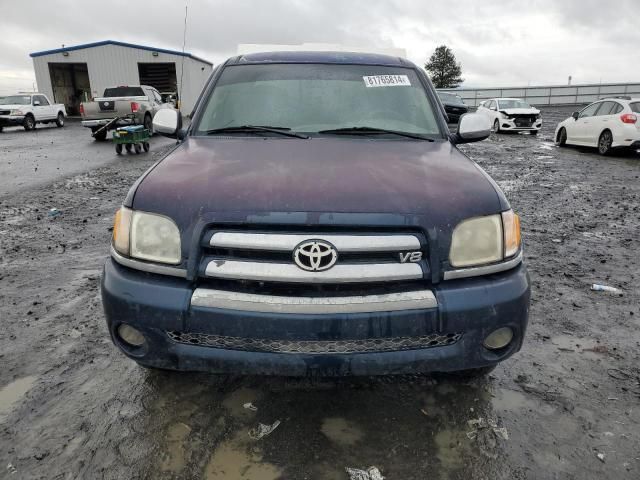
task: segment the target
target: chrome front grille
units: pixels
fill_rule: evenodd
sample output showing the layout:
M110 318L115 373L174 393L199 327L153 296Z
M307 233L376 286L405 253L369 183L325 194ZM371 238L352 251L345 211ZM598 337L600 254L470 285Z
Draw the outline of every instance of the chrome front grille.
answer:
M320 238L334 245L339 252L364 252L387 251L408 251L419 250L421 247L419 239L414 235L367 235L343 234L339 235L333 234L273 234L238 232L217 232L212 235L209 243L213 247L258 250L292 251L299 244L306 240Z
M269 339L234 337L200 333L191 333L175 331L166 331L167 336L175 342L185 344L232 350L289 354L344 354L401 351L439 347L455 344L462 337L462 333L437 333L414 337L392 337L365 339L339 340L303 340Z
M201 275L207 279L300 284L366 284L423 280L428 272L424 237L416 233L382 233L302 232L212 231L205 239L203 260L200 269ZM300 262L300 250L304 247L303 255L314 251L314 246L308 244L316 242L319 246L316 251L322 251L331 248L337 253L337 259L325 268L318 262L319 268L312 270L310 262ZM416 260L416 255L422 257Z

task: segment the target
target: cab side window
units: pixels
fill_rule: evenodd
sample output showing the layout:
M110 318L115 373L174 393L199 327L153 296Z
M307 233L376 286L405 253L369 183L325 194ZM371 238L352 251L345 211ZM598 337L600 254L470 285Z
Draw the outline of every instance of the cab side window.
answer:
M591 105L590 105L581 111L580 114L579 118L585 118L594 116L601 104L602 103L598 102Z
M39 102L39 106L47 106L50 104L49 103L45 97L41 95L34 95L32 99L32 103L36 104L34 103L37 101Z
M600 116L611 115L616 106L616 103L612 102L608 101L610 102L603 102L600 108L599 108L597 112L597 116Z

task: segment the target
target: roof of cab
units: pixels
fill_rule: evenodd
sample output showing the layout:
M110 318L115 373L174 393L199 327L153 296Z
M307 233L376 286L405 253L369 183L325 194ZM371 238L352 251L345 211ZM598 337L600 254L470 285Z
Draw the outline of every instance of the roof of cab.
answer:
M387 55L367 53L345 52L315 51L284 51L282 52L271 52L247 54L234 57L229 60L229 65L252 64L279 63L311 63L334 64L355 64L406 67L415 67L412 63L405 59Z

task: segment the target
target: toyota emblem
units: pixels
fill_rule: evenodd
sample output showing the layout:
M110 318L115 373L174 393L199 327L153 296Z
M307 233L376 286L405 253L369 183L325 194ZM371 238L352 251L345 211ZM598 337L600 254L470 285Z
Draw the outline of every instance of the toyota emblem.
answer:
M334 246L323 240L314 240L305 241L301 243L294 249L293 258L298 267L306 271L324 271L329 269L334 266L338 258L338 253Z

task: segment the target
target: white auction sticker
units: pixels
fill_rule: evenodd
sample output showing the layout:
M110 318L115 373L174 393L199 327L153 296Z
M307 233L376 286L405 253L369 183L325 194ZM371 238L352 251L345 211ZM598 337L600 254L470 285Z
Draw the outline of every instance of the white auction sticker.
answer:
M375 75L371 76L363 76L366 87L376 87L399 86L411 86L410 80L407 75Z

